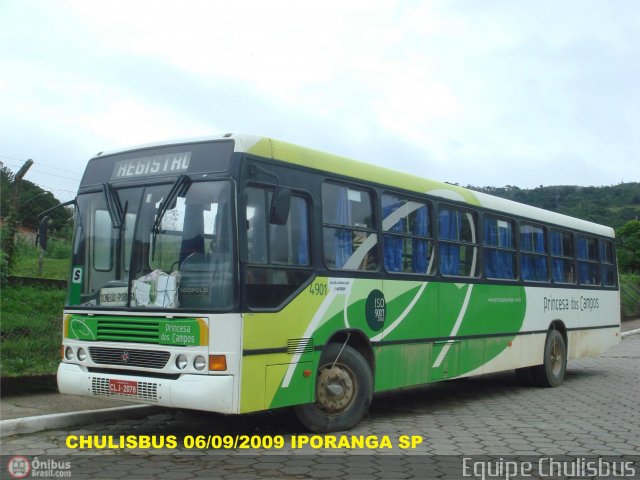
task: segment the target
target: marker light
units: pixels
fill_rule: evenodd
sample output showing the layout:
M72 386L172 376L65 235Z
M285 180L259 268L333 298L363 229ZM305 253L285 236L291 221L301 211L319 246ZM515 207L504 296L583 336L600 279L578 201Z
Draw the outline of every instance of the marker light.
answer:
M223 371L227 370L226 357L225 355L209 355L209 371Z

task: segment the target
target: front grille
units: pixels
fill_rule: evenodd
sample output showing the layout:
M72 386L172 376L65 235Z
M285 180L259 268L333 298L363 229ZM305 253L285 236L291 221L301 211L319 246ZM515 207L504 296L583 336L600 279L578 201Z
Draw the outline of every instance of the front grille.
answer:
M124 395L111 392L109 386L109 379L93 377L91 381L92 394L95 396L118 397L118 398L135 399L154 403L158 402L158 384L154 382L138 381L137 384L137 395Z
M129 317L125 318L111 317L97 317L97 341L122 341L144 343L159 343L159 320L152 318L133 318Z
M94 347L89 347L89 353L93 362L97 364L116 365L161 369L166 365L170 357L170 352L165 351L143 350L116 348Z

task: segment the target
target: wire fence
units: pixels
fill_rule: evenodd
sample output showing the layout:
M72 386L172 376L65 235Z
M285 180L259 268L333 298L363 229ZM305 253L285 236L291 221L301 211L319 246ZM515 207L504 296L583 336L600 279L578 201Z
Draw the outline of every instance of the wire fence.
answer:
M60 357L62 330L62 313L66 288L65 283L59 281L36 283L21 278L9 277L9 283L2 287L1 308L2 321L0 325L0 370L2 377L12 377L51 374L55 373Z

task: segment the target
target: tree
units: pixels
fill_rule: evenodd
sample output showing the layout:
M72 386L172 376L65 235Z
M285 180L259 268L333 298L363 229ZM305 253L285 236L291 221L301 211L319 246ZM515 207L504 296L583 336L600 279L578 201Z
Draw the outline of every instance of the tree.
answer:
M18 202L18 213L17 218L20 225L37 228L38 215L43 212L61 203L52 194L27 180L22 180L21 185L20 194ZM51 219L50 228L52 233L57 236L67 238L70 236L71 228L72 209L66 208L58 208L50 213ZM11 193L11 187L14 177L11 171L3 165L0 170L0 216L4 219L8 216L10 209Z
M618 262L620 270L624 272L640 273L640 221L636 220L631 220L617 230L617 250Z

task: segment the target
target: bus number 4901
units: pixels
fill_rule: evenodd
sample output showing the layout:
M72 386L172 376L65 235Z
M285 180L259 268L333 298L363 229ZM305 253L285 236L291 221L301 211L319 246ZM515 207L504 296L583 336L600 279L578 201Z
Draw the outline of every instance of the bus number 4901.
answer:
M321 283L315 282L310 285L309 291L311 295L325 296L327 293L327 285L323 283Z

